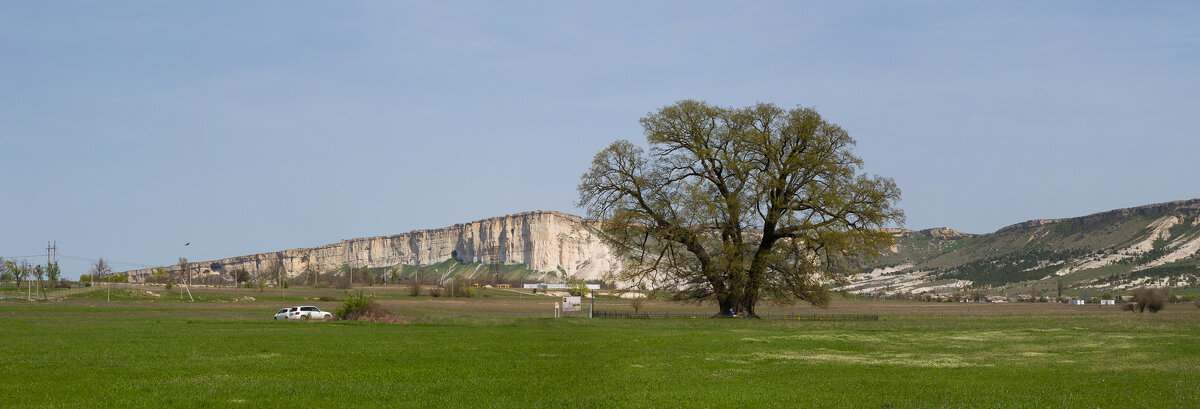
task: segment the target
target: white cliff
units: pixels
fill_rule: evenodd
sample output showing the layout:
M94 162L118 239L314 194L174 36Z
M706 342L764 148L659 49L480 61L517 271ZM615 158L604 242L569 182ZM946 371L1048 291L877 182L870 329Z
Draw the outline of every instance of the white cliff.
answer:
M479 262L484 263L523 264L534 270L548 273L561 279L574 278L587 280L604 278L606 274L617 271L618 260L580 217L553 211L534 211L459 224L444 228L414 231L395 235L352 239L314 248L304 248L234 257L219 260L192 262L199 267L201 276L215 274L226 275L236 268L244 268L252 274L261 273L276 259L281 259L289 277L298 275L311 265L321 272L333 270L347 263L355 267L389 267L402 264L419 266L438 263L453 258L465 263ZM128 271L132 280L141 281L150 275L150 269ZM177 271L177 266L169 266L173 275Z

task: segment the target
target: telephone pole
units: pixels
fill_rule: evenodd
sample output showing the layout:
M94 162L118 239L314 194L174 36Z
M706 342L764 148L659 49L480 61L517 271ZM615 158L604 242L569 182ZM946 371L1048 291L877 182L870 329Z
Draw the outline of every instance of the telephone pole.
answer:
M47 241L47 269L51 263L56 263L56 252L57 250L56 241Z

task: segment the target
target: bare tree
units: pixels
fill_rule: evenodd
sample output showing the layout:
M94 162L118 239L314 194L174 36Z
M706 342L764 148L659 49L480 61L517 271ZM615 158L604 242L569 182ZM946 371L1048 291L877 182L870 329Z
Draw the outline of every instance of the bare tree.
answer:
M275 282L276 287L282 287L282 282L285 278L286 274L286 270L280 258L276 257L268 266L266 273L267 278Z
M91 266L90 272L92 276L92 281L94 282L96 277L100 277L102 281L106 282L107 295L107 301L111 301L111 284L107 283L109 274L111 274L111 268L107 262L101 257Z
M630 305L634 310L635 314L640 312L640 311L644 306L644 302L642 298L638 297L639 298L634 298L630 300Z
M187 284L190 284L191 270L190 263L186 257L179 257L177 267L179 271L177 277L181 284L180 293L180 297L182 300L183 293Z
M305 277L305 282L309 285L316 285L319 272L314 259L309 258L304 259L307 263L303 273Z
M33 270L33 274L36 279L37 284L35 294L38 294L45 298L45 295L42 283L42 281L45 275L45 271L42 265L35 265Z
M230 273L235 282L235 286L240 287L242 283L248 282L250 278L250 274L245 268L240 267L233 269Z

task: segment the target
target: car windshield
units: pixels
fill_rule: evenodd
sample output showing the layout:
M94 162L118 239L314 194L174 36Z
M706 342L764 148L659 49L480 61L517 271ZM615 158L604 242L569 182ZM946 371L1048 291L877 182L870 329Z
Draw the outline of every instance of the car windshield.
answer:
M297 310L296 308L291 308L287 311L293 311L293 312Z
M276 313L284 313L288 311L287 308L284 308L280 310Z

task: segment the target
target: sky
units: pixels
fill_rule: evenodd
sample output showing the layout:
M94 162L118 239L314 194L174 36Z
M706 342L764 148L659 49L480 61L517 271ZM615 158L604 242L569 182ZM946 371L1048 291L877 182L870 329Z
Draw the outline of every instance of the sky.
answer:
M646 141L637 119L681 99L694 99L732 108L762 102L814 108L854 136L866 172L896 179L909 228L947 227L982 234L1022 220L1078 216L1116 208L1200 197L1198 114L1200 85L1200 2L847 2L562 2L330 2L290 1L0 2L0 256L44 263L46 242L56 240L60 263L69 278L86 273L89 263L102 256L118 271L174 263L181 256L195 261L326 244L349 238L394 234L531 210L556 210L579 215L577 184L596 153L616 140Z

